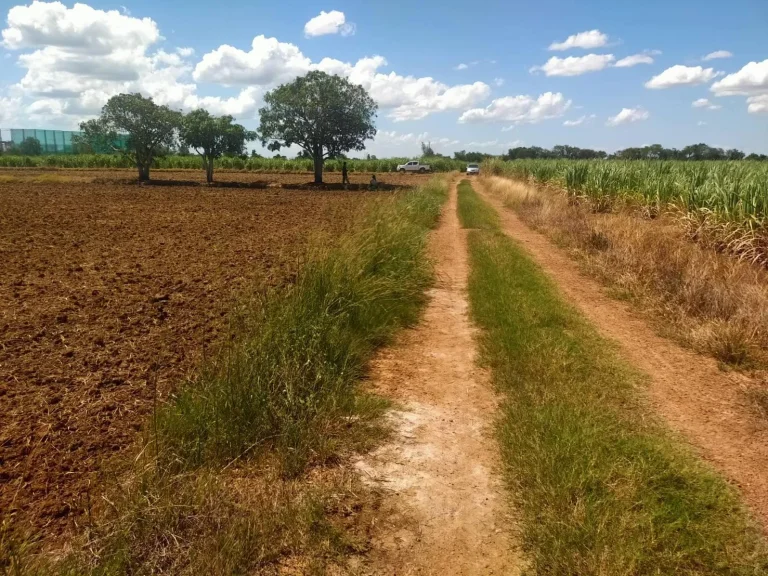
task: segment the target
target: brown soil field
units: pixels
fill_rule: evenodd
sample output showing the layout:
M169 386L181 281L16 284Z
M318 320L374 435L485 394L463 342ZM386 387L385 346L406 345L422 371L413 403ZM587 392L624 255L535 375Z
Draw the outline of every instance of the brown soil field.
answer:
M114 169L0 168L0 185L7 183L89 183L137 185L137 171L130 169ZM219 170L214 173L214 186L220 187L239 186L255 188L285 188L289 189L304 188L315 189L313 173L271 173L225 170ZM205 185L205 173L201 170L162 170L158 169L151 172L152 185L160 186L167 185ZM425 174L376 173L376 176L382 190L415 186L429 180L433 175ZM367 189L371 176L369 172L349 173L350 190ZM325 172L324 177L324 189L343 189L341 184L342 176L340 172Z
M336 236L360 217L371 193L293 190L146 186L86 182L60 170L56 175L71 177L71 182L33 182L33 172L11 172L21 180L2 179L9 171L0 174L0 411L0 521L10 517L14 525L40 530L46 538L61 535L77 522L105 471L119 471L118 456L130 452L155 401L160 401L190 374L227 334L228 314L236 298L245 291L288 282L311 238ZM275 176L276 182L307 181L304 175ZM87 173L93 178L114 179L115 173Z

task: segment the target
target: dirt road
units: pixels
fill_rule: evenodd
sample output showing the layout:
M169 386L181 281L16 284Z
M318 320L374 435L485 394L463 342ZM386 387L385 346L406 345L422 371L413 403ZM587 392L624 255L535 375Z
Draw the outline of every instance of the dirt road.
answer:
M466 290L468 270L466 232L458 225L456 184L452 184L449 203L431 240L432 255L436 262L438 281L422 320L416 328L406 331L394 346L383 351L374 363L372 377L376 392L394 400L398 406L391 416L395 431L392 441L356 464L365 480L387 491L386 508L379 516L385 520L374 532L372 563L364 573L402 575L518 575L519 563L510 543L511 524L499 472L500 460L492 429L497 400L489 385L487 374L477 368L473 328L469 320Z
M768 531L768 426L753 415L745 405L741 391L747 383L746 376L721 371L714 360L684 349L672 342L658 336L649 325L630 310L628 306L607 296L602 286L579 271L577 264L541 234L530 229L510 210L503 206L501 199L491 194L478 182L475 186L476 191L500 213L503 231L521 243L566 296L597 328L603 336L618 343L627 360L650 376L649 396L653 405L673 429L681 434L703 458L712 463L734 484L742 491L746 501Z

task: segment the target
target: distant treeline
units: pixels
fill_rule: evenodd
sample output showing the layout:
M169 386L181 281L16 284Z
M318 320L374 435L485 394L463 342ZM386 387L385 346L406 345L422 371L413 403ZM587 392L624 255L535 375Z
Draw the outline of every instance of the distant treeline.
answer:
M550 149L538 147L518 147L510 149L500 157L505 160L528 159L606 159L639 160L758 160L767 161L768 156L764 154L747 154L737 149L725 149L713 147L702 143L687 146L682 149L666 148L659 144L642 147L627 148L611 154L603 151L564 145L557 145ZM480 162L486 159L499 156L476 152L459 151L454 153L454 159L469 162Z

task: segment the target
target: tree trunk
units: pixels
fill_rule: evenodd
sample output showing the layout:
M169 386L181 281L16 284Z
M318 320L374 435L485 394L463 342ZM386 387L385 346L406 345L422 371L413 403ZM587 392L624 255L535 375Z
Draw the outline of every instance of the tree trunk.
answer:
M207 183L210 185L213 181L213 176L214 166L213 159L208 159L207 161L206 172Z
M319 156L315 154L314 161L314 171L315 175L314 184L323 184L323 166L324 160L321 153Z
M150 165L149 164L145 165L138 165L139 175L139 182L145 182L150 180Z

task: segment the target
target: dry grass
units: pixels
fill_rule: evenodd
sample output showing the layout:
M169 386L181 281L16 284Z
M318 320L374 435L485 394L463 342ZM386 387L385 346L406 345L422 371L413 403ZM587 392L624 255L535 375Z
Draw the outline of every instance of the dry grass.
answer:
M584 264L587 270L618 290L619 294L640 304L657 322L663 332L690 347L728 364L760 368L768 367L768 272L758 267L733 259L690 241L684 228L674 217L664 216L651 220L632 212L602 213L594 212L588 203L572 203L563 195L499 177L486 177L484 181L489 190L504 198L505 205L515 209L525 222L548 235L561 245L571 250Z

